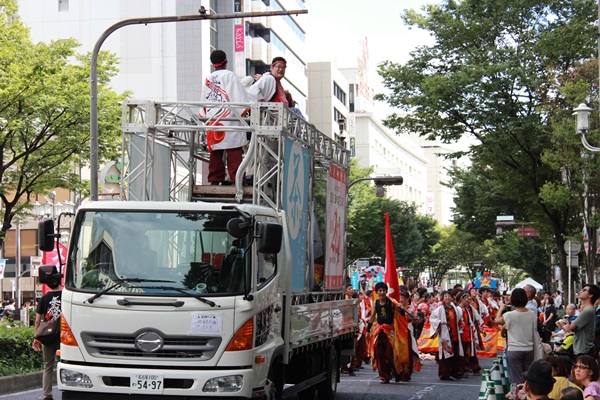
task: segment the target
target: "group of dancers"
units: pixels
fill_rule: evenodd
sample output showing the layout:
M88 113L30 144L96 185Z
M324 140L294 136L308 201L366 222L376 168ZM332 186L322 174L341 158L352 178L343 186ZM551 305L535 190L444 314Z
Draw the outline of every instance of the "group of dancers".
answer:
M438 350L435 356L440 380L456 380L467 377L469 373L479 375L481 369L476 353L483 345L482 336L485 325L492 327L499 308L497 302L493 299L491 290L474 288L464 291L460 285L456 285L452 290L430 293L425 289L400 286L399 302L388 295L389 286L381 281L374 286L374 293L360 291L356 295L359 299L359 334L357 338L356 353L346 370L351 374L364 363L372 363L373 369L378 371L381 384L388 384L393 380L397 382L410 381L412 373L420 370L420 359L417 341L422 332L432 338L438 338Z

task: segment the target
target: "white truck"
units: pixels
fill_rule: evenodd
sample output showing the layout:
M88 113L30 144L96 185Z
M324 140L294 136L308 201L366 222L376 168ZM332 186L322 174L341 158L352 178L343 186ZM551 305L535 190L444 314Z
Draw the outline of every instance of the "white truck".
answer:
M231 104L173 103L128 100L124 103L123 142L123 164L104 174L102 199L84 204L77 210L70 237L62 299L61 346L56 378L64 399L147 398L209 398L280 399L295 395L302 399L333 399L338 385L341 359L353 352L358 319L357 302L344 298L346 197L349 157L347 150L278 103ZM208 158L205 141L206 131L215 122L198 116L204 107L231 107L234 111L225 130L247 132L251 139L235 186L212 186L195 184ZM52 250L55 236L53 220L44 220L39 225L39 244L42 251ZM241 185L243 172L254 175L250 186ZM240 116L239 108L249 108L249 117Z

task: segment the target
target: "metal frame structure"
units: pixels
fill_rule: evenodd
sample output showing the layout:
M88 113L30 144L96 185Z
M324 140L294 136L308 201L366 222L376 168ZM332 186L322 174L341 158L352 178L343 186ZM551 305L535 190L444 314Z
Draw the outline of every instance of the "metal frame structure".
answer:
M91 55L90 68L90 150L91 178L90 196L92 200L98 200L98 86L97 72L98 66L98 56L103 43L111 34L121 28L132 25L145 25L161 23L180 22L188 22L208 20L279 16L285 16L305 14L309 11L305 9L302 10L259 12L224 14L216 14L208 13L205 7L201 6L198 15L156 17L127 19L117 22L104 31L97 40Z
M254 171L251 203L280 210L283 206L283 174L285 138L290 138L310 150L311 178L319 171L327 171L332 162L349 172L349 151L341 144L317 130L314 126L300 118L281 103L211 103L189 102L163 102L128 100L123 104L123 160L126 166L121 177L121 200L153 200L154 173L156 166L154 162L157 146L164 146L169 149L170 159L169 184L169 201L196 201L197 176L200 170L200 162L208 162L209 156L206 141L206 131L213 129L216 122L227 122L219 131L251 132L251 140L236 179L235 195L229 200L240 203L244 201L241 179L244 170L250 166ZM230 117L226 119L212 120L203 116L204 108L230 108ZM141 195L128 189L132 179L143 179L143 189ZM143 155L143 162L137 165L129 165L133 151ZM143 140L143 148L136 147L136 142L132 139L134 135ZM219 201L229 201L220 197Z

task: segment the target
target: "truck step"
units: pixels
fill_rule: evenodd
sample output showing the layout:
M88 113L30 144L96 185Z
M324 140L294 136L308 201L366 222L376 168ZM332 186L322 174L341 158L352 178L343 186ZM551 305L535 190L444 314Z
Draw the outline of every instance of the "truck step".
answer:
M202 185L194 185L193 190L193 200L212 201L225 201L229 199L233 202L235 200L236 190L235 186L224 186ZM242 186L243 194L243 202L251 202L253 194L253 186Z

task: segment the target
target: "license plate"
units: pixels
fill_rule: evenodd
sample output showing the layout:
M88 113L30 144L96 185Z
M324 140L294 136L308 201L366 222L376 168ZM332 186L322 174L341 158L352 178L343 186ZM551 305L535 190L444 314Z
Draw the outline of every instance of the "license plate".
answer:
M162 393L164 384L163 377L164 376L156 374L148 373L142 373L140 374L132 374L130 381L130 391L137 393Z

